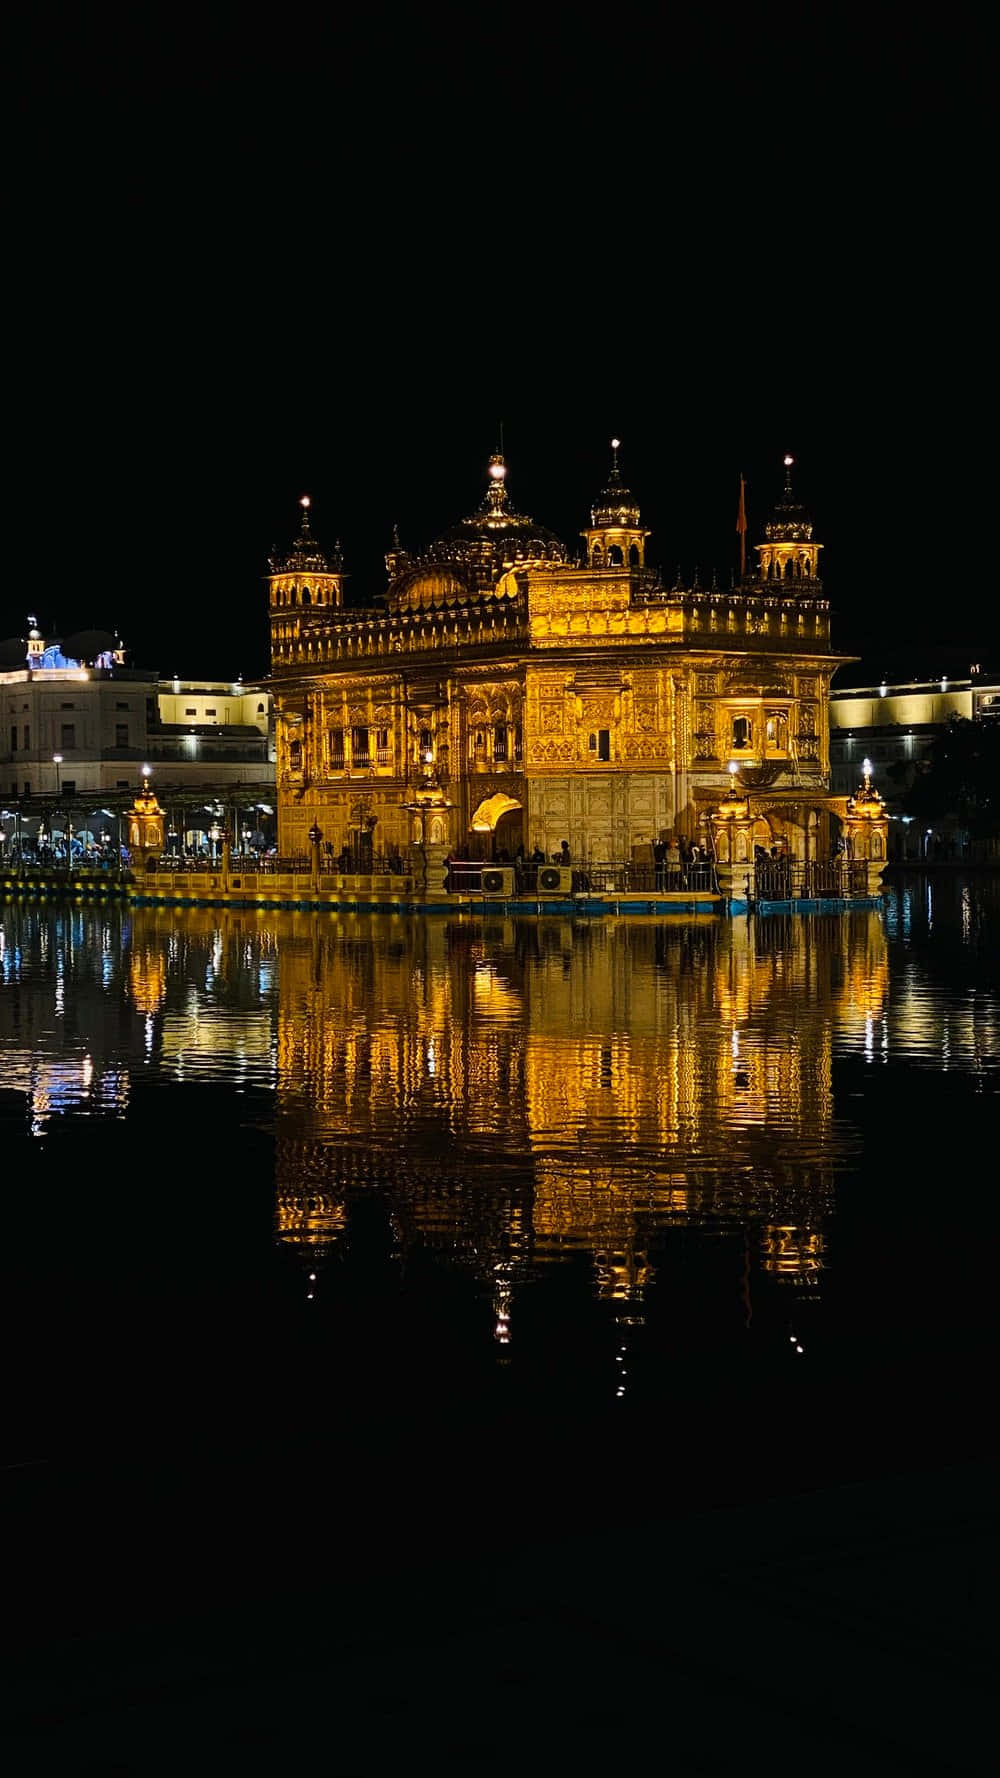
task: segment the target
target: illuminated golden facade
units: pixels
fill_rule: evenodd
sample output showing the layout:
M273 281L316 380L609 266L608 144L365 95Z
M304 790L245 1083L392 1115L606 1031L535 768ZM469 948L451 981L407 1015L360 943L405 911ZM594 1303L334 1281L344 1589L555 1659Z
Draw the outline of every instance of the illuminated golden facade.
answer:
M304 855L314 826L335 853L372 833L376 852L434 842L462 856L481 856L493 846L555 854L565 838L576 863L648 858L653 841L674 835L705 842L711 812L733 783L753 794L753 843L784 839L793 858L816 858L828 843L828 692L835 665L811 522L787 485L758 550L758 568L727 591L665 585L646 564L646 538L637 501L620 477L617 440L607 485L594 500L579 562L553 534L512 507L502 455L490 459L484 504L416 557L395 541L386 558L389 581L384 600L367 608L345 606L341 554L325 555L309 532L308 504L292 551L270 563L271 674L276 708L279 851ZM421 808L418 790L431 781L440 795L433 814Z
M672 927L635 917L613 925L505 920L393 923L349 913L282 924L277 1019L277 1222L279 1238L309 1255L335 1244L347 1225L351 1196L373 1190L387 1195L398 1250L417 1242L447 1249L492 1289L497 1338L504 1341L517 1279L576 1254L592 1260L599 1295L640 1317L658 1233L670 1227L750 1228L753 1267L810 1294L820 1280L841 1135L834 1127L834 1043L858 1050L883 1040L889 960L881 918L867 911L808 922L791 918L721 925L709 917ZM515 1166L497 1166L497 1155L524 1157Z

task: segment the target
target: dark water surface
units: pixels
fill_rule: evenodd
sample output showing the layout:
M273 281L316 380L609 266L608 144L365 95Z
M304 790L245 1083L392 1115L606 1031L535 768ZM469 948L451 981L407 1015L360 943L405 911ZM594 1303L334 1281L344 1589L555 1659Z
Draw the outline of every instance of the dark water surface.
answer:
M1000 1042L1000 880L940 874L898 880L881 913L700 922L400 918L185 910L93 910L18 904L0 906L0 1155L4 1200L4 1449L19 1543L17 1624L27 1639L92 1634L273 1598L327 1597L332 1577L418 1572L569 1543L585 1567L608 1538L627 1588L651 1536L682 1540L685 1515L978 1460L990 1445L996 1285L995 1213Z

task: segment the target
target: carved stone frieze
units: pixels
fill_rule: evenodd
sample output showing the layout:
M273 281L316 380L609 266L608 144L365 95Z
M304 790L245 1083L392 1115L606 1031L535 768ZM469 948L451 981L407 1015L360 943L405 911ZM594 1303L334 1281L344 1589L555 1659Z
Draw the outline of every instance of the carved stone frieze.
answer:
M574 741L567 739L535 739L529 745L528 752L529 764L548 765L573 762L577 757Z

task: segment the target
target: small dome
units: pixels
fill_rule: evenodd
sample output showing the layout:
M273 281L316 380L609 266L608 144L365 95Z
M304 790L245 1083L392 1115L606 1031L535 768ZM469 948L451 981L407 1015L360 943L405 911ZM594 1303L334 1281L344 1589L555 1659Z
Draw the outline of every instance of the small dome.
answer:
M802 542L811 540L813 528L811 519L803 506L796 499L791 483L791 471L793 460L789 455L785 457L785 485L781 496L775 507L772 517L765 528L765 536L769 542Z
M640 510L635 496L621 481L618 472L614 469L606 487L600 493L591 508L592 525L603 528L619 526L636 527L640 521Z
M618 462L618 453L622 442L616 438L611 441L612 453L612 463L607 483L591 506L591 520L594 527L606 528L623 527L638 527L640 520L640 511L637 499L621 480Z
M542 561L565 563L569 552L555 533L513 508L506 486L506 464L501 454L495 454L489 461L487 492L479 509L434 540L422 556L394 555L387 558L392 576L388 591L389 608L394 611L492 597L506 570ZM510 587L507 583L497 596L511 597Z
M67 637L62 644L64 654L85 663L93 663L100 655L113 653L118 644L112 633L104 630L91 629L75 633Z
M311 532L309 520L310 500L304 496L300 504L301 512L300 529L289 551L285 554L276 553L269 557L269 566L272 574L295 573L339 573L342 569L342 555L339 542L328 556L322 549Z
M427 555L436 561L465 559L471 553L479 562L490 556L497 570L509 563L539 559L566 560L568 551L556 534L513 508L506 485L506 464L501 454L494 454L489 463L487 492L478 510L452 527L430 545Z

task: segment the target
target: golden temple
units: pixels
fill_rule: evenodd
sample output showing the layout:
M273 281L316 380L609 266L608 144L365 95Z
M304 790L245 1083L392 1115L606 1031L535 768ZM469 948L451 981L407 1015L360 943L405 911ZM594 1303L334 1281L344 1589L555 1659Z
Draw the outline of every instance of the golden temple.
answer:
M367 606L346 604L343 553L323 551L311 531L307 496L292 549L269 562L272 683L276 713L279 852L303 856L321 840L327 855L404 854L416 843L466 858L558 852L566 840L574 864L651 859L654 842L696 843L714 852L720 830L736 865L777 844L789 859L827 858L832 845L828 705L831 674L843 658L830 651L830 622L811 520L794 493L788 456L783 490L757 550L757 563L727 590L666 584L646 560L647 529L620 466L616 439L606 483L593 501L577 557L550 531L513 507L503 455L490 457L483 504L417 555L393 538L385 594Z

